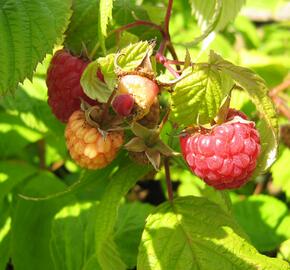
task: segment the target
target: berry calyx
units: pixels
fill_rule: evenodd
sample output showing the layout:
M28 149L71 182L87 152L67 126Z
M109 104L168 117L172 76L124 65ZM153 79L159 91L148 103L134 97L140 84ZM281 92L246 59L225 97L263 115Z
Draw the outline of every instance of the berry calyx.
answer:
M141 119L137 122L144 126L150 129L156 128L159 122L160 118L160 106L159 102L157 98L155 98L155 100L151 107L150 108L149 112Z
M119 115L123 117L126 117L130 115L134 106L134 98L129 94L120 94L115 97L112 103L112 106L115 112Z
M134 99L134 101L137 107L136 110L136 120L140 119L149 112L150 108L159 92L159 88L157 84L152 80L146 77L138 75L126 75L121 77L119 81L117 93L120 94L131 94Z
M123 143L123 131L109 131L105 137L101 133L98 129L92 126L86 122L85 115L84 111L78 110L73 113L70 117L67 125L65 131L66 144L70 154L73 160L80 166L84 168L91 169L97 169L102 168L108 165L115 158L118 151L120 147Z
M183 157L192 171L194 173L208 184L220 190L225 189L239 188L248 181L256 167L258 157L260 153L260 139L259 134L255 128L253 122L243 120L242 122L236 121L230 121L214 127L210 130L202 129L195 133L191 134L186 134L180 137L180 141Z
M50 65L47 72L47 77L46 82L48 89L48 103L51 108L54 115L62 122L67 122L71 114L75 111L80 109L81 99L92 105L96 104L96 102L87 97L84 92L81 86L80 81L83 72L89 62L82 59L74 56L65 50L63 49L56 52L52 58ZM99 73L97 77L100 77Z

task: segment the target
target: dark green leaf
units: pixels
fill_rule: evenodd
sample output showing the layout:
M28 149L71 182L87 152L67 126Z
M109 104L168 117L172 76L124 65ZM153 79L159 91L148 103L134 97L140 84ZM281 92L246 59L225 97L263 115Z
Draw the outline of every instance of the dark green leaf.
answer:
M88 257L92 254L87 252L94 247L94 237L86 238L86 234L90 223L93 217L91 213L92 211L92 203L85 203L81 204L76 204L64 207L54 218L52 228L52 234L50 243L50 247L55 268L55 269L70 270L77 270L82 269L87 262Z
M34 175L35 175L38 170L38 169L24 162L20 161L0 161L0 203L6 194L7 195L16 185L17 185L22 181L23 181Z
M52 52L53 47L57 40L62 37L69 20L71 1L67 0L62 1L58 0L42 0L20 1L9 0L0 2L0 30L1 34L0 53L0 94L15 90L18 83L23 81L27 77L31 79L33 71L36 67L37 63L43 60L46 53Z
M68 48L76 55L80 55L84 48L85 47L89 53L89 54L93 53L93 50L98 43L98 22L99 4L99 0L75 0L71 2L73 2L72 9L73 11L69 26L66 32L66 36L64 44Z
M49 244L50 239L51 223L56 212L68 202L68 200L60 199L39 202L29 201L19 199L14 212L12 224L11 247L14 269L31 270L49 270L53 269L52 259L50 255ZM44 172L30 180L24 189L25 194L44 196L50 193L58 192L64 189L65 185L61 183L61 181L52 174L48 172Z
M129 160L129 158L124 158L120 165L120 169L115 172L110 178L110 182L100 202L95 215L95 231L96 247L95 251L100 265L103 270L120 269L124 269L124 265L119 257L117 257L118 252L113 245L110 245L110 253L106 250L108 238L112 235L117 217L117 210L122 198L136 182L139 179L149 171L149 166L144 166L136 165ZM111 259L113 253L114 260Z
M136 266L137 261L138 247L140 243L142 232L144 228L145 224L145 220L149 214L153 209L151 205L138 202L128 203L120 206L118 213L118 218L116 223L115 228L114 238L121 256L123 260L130 269Z
M0 270L6 270L6 264L8 263L10 255L11 250L10 249L11 230L11 225L10 206L8 200L4 201L5 200L0 200L0 259Z

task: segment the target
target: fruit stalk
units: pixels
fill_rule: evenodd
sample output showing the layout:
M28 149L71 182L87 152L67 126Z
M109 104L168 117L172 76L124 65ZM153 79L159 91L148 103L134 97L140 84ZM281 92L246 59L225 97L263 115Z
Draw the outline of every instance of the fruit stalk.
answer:
M173 202L173 192L171 179L170 172L169 158L167 157L165 158L164 159L164 166L165 172L166 184L167 188L168 196L170 202Z

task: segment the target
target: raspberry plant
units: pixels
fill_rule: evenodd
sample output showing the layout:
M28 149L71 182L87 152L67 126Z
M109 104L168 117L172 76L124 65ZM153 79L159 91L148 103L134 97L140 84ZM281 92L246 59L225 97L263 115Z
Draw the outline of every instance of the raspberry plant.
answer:
M0 65L0 118L0 269L31 270L99 270L123 270L127 269L150 270L164 269L169 270L189 269L212 270L242 269L289 270L290 217L288 208L290 195L289 168L289 107L289 47L290 41L289 24L279 17L279 10L287 7L283 0L270 6L278 13L265 26L254 14L258 13L254 1L209 0L169 1L85 0L0 1ZM279 128L282 139L279 145Z

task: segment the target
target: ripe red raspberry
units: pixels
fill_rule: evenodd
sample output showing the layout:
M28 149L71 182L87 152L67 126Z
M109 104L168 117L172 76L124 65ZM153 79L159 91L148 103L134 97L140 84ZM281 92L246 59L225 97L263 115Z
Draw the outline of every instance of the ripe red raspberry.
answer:
M48 69L46 82L48 89L48 102L54 114L59 120L66 123L68 119L73 112L80 109L81 98L93 106L96 102L87 97L84 93L82 88L80 84L80 79L84 70L89 62L83 60L77 57L73 56L68 52L63 49L56 52L53 57L51 61L50 65ZM98 75L99 79L101 77Z
M260 138L258 133L254 126L254 122L226 122L218 126L215 126L211 131L203 130L199 133L189 134L180 137L180 142L183 156L189 166L194 173L208 184L220 190L225 189L238 188L248 181L256 166L257 159L260 153Z
M118 85L118 94L128 94L132 95L137 106L136 113L136 120L140 119L149 112L150 108L154 101L159 91L159 87L154 81L142 76L138 75L126 75L121 77Z
M72 158L76 163L82 167L90 169L97 169L102 168L108 165L116 156L118 150L123 143L123 132L119 131L113 131L108 133L104 138L97 128L93 127L86 122L84 111L78 110L73 113L70 117L65 131L66 144Z

